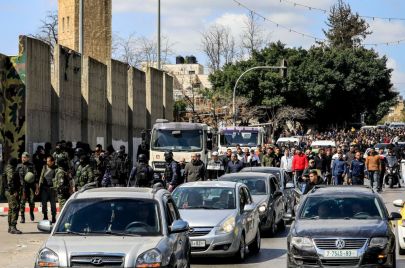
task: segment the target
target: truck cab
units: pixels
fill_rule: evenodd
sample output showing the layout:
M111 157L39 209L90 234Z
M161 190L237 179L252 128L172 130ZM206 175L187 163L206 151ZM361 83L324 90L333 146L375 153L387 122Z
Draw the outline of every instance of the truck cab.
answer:
M201 160L206 164L208 160L212 149L212 132L210 127L205 124L196 123L174 122L170 122L166 120L158 120L151 131L150 146L150 164L155 171L156 172L164 172L166 163L165 162L164 153L169 150L173 152L173 156L174 160L179 161L184 157L187 163L190 161L192 153L201 153Z
M235 151L238 144L242 147L252 149L256 149L258 145L262 145L264 142L265 132L263 127L222 127L218 129L217 143L218 147L218 151L221 155L225 154L227 149L232 149L232 151Z

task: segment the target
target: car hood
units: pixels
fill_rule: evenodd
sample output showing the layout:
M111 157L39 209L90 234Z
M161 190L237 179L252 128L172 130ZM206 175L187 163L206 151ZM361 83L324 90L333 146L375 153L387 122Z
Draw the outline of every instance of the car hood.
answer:
M218 225L227 218L232 215L236 215L236 210L217 210L197 209L183 209L179 210L182 219L188 222L190 227L213 227Z
M291 231L292 236L315 237L340 237L343 235L346 237L364 237L383 236L387 236L388 232L388 227L386 222L382 220L335 220L299 220L295 222L293 227Z
M267 201L267 197L269 196L265 195L252 195L252 198L254 202L255 203L259 205L262 203Z
M137 257L144 252L150 249L157 247L162 238L163 237L140 237L118 236L57 236L51 236L45 244L45 247L54 251L59 257L60 266L65 267L69 267L67 262L71 255L75 253L85 254L88 253L99 253L101 256L103 253L114 254L125 254L125 267L135 267Z

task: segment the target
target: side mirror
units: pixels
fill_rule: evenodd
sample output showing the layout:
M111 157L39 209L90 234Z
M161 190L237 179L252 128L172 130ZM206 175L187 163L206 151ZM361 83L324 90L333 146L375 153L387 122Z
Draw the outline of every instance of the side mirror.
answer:
M243 211L244 212L250 212L254 210L256 205L254 204L248 204L244 206Z
M401 207L402 208L404 204L404 201L400 199L398 200L393 201L393 205L396 207Z
M42 220L44 221L40 221L37 225L37 229L42 232L49 233L52 231L53 227L50 221L48 220Z
M388 219L391 221L399 220L403 219L402 218L401 214L400 214L396 212L392 212L389 217Z
M188 222L181 220L176 220L176 222L175 220L169 228L171 234L172 233L181 233L186 232L190 229L189 228Z
M294 183L290 182L288 182L285 187L285 189L291 189L295 188Z

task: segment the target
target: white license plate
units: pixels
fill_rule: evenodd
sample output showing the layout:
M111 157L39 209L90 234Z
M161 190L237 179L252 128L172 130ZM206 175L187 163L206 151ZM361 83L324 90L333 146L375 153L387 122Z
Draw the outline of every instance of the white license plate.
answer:
M191 247L205 247L206 245L206 241L202 240L194 240L196 241L191 241Z
M357 250L325 250L324 253L324 257L331 258L343 258L358 257Z

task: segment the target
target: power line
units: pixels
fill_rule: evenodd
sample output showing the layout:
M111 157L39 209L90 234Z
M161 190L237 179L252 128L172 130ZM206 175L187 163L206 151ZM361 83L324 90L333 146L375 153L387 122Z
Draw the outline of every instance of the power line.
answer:
M384 46L398 45L404 42L405 42L405 38L403 39L393 41L377 43L363 43L364 46L381 46L386 45Z
M294 6L295 7L299 7L307 9L311 11L313 10L322 12L326 14L328 11L328 10L320 8L307 5L294 2L295 1L285 0L279 0L280 3L284 2ZM368 19L376 20L376 19L380 20L397 21L405 21L405 18L388 17L370 16L363 15L359 15L359 17L360 17Z

